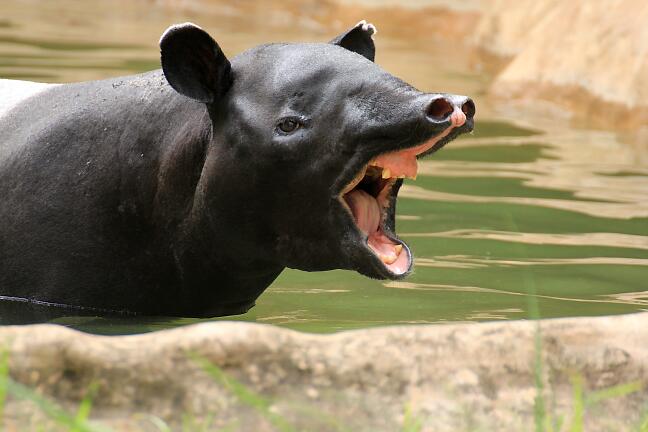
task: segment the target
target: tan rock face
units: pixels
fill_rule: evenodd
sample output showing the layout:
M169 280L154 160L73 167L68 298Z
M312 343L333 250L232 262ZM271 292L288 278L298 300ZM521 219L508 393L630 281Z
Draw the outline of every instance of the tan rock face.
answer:
M539 1L485 0L481 8L482 16L472 39L481 47L497 54L511 57L511 61L497 77L492 87L494 93L508 97L542 98L560 102L588 117L597 117L614 125L635 127L648 123L648 20L648 3L640 0L605 0L597 1L579 0L571 1L549 0Z
M1 328L0 338L10 350L10 376L73 410L93 382L98 386L91 417L118 430L154 430L147 416L154 415L178 426L184 416L200 423L212 415L212 428L231 426L236 430L279 430L277 421L291 425L297 430L401 431L405 422L417 421L428 431L489 430L532 430L535 423L534 406L538 393L544 396L546 415L540 420L553 421L562 415L566 424L580 419L573 407L578 400L589 401L583 419L586 431L631 430L639 423L647 402L648 367L648 313L615 317L563 319L534 322L511 322L482 324L396 327L345 332L332 335L310 335L270 326L242 323L209 323L139 336L108 337L94 336L51 325ZM10 397L5 407L5 426L31 430L49 420L39 408ZM208 374L195 358L205 359L245 385L258 406ZM598 391L623 384L625 390L594 404Z
M345 8L361 8L363 16L371 17L385 33L417 39L424 35L428 44L451 43L457 51L465 49L459 42L465 42L504 59L495 62L499 67L489 92L507 102L514 100L530 105L539 100L549 101L567 109L577 119L592 121L607 127L635 129L648 126L648 24L648 3L642 0L473 0L459 3L447 0L421 0L406 4L393 0L352 2L348 0L335 0Z

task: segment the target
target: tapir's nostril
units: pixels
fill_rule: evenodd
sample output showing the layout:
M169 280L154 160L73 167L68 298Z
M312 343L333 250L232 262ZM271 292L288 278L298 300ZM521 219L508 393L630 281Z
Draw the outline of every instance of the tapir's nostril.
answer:
M427 117L433 120L438 121L442 121L447 119L452 113L454 109L450 101L442 97L441 97L431 102L427 108L426 113Z
M465 116L469 119L474 117L476 111L474 102L470 99L469 99L462 105L461 109Z

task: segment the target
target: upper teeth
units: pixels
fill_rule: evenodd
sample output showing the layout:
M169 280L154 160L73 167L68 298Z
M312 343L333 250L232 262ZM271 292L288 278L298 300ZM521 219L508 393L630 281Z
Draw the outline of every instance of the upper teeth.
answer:
M417 175L410 175L403 173L392 172L392 168L384 167L374 160L372 160L360 170L347 186L343 189L342 193L343 195L354 189L362 180L367 175L373 177L379 176L383 179L402 178L410 178L415 179Z
M414 179L416 178L416 174L405 172L401 172L398 168L398 163L394 169L394 166L387 167L381 164L381 161L374 160L369 162L369 167L375 167L383 170L381 176L383 179L394 178L409 178Z

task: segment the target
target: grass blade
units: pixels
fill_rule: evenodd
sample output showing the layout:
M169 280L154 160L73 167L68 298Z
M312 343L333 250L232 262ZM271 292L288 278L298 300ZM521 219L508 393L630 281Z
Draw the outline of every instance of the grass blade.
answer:
M221 369L206 359L196 354L192 353L189 357L199 364L203 370L209 374L214 380L227 388L242 403L256 410L281 432L297 432L286 419L270 410L271 405L270 401L258 394L250 390L242 383L224 373Z
M9 351L5 348L0 351L0 425L4 424L3 423L4 417L4 408L6 400L7 390L7 384L9 376Z
M583 393L583 378L579 375L573 375L570 379L572 383L573 414L572 421L569 431L572 432L583 432L584 424L584 417L585 405Z
M35 404L38 408L60 425L72 430L79 432L107 432L107 428L92 425L83 420L78 420L56 404L41 396L27 387L14 381L7 377L6 382L7 393L17 398L30 401Z
M587 396L584 403L589 406L608 399L623 397L625 396L642 390L643 386L640 380L628 383L622 384L596 391Z
M94 383L89 386L88 390L85 395L80 404L75 417L75 421L80 424L81 424L87 421L89 417L92 405L92 400L96 394L98 387L97 383ZM79 432L78 428L75 427L71 432Z

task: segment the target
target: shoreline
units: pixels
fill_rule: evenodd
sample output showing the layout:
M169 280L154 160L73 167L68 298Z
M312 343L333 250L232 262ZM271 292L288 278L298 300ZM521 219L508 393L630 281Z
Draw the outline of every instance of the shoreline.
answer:
M536 396L542 393L547 418L565 417L566 422L576 415L575 382L584 397L631 386L633 390L598 402L595 410L585 411L582 420L586 431L631 430L642 420L648 398L648 312L618 316L566 318L544 320L388 327L348 331L327 335L306 334L269 325L234 322L207 323L133 336L95 336L49 324L0 328L0 338L8 349L11 378L74 410L92 385L97 385L91 418L120 431L141 430L137 414L151 413L175 425L185 413L200 419L214 412L223 425L244 418L239 430L270 430L267 418L239 403L227 388L212 380L195 361L195 355L205 359L254 393L267 400L273 411L300 430L338 430L321 424L322 415L332 417L351 430L399 430L408 412L423 424L423 430L445 431L468 430L531 430L535 420ZM32 427L46 420L45 415L10 398L4 410L7 424Z

